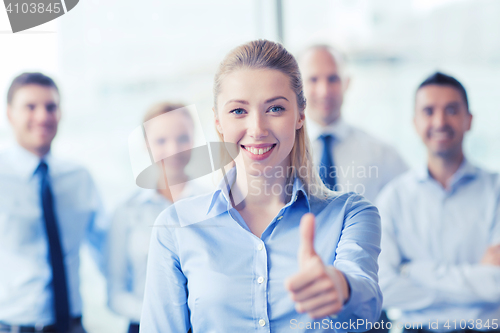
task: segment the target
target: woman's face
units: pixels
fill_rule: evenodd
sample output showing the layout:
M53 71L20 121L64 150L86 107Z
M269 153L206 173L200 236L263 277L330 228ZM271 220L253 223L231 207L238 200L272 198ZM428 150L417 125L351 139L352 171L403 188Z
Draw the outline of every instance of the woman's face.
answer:
M302 127L304 122L304 114L299 111L295 94L290 86L290 78L277 70L265 69L240 69L226 76L221 83L221 90L217 100L216 127L223 136L225 142L235 143L239 148L239 153L235 160L237 167L244 167L247 173L253 175L261 175L265 168L282 166L284 171L290 164L289 156L295 141L296 130Z
M194 131L192 121L186 115L181 112L175 111L171 111L156 117L148 121L144 125L148 141L149 147L155 161L159 161L164 159L165 167L168 174L176 174L183 171L190 159L190 151L193 146L193 133ZM184 151L184 154L177 154Z

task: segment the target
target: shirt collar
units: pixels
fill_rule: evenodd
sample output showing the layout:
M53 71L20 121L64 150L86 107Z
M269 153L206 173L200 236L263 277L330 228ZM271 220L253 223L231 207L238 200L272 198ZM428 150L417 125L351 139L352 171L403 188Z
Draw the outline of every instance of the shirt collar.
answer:
M336 140L341 141L345 140L349 134L351 130L351 126L347 123L341 118L340 118L335 122L326 126L322 126L317 123L313 121L309 118L306 122L307 130L308 134L312 141L317 140L321 135L326 134L330 134L334 136Z
M236 179L236 166L230 169L220 181L209 202L209 205L206 210L207 215L217 203L222 203L223 201L230 202L229 197L229 190L233 185Z
M234 184L236 179L236 167L232 167L226 174L226 177L221 180L212 196L206 211L207 216L216 206L216 209L225 208L227 211L230 207L229 191ZM285 206L286 207L297 201L299 197L304 197L304 198L309 209L310 210L309 200L306 193L304 184L299 177L295 177L293 184L293 187L291 199ZM216 215L217 215L223 212L217 210Z
M477 167L473 165L464 157L464 158L460 166L450 180L450 185L454 185L463 180L472 179L476 177L479 171Z
M53 174L52 165L53 167L53 157L50 151L45 155L41 158L25 149L17 143L11 147L13 161L16 167L13 171L24 179L28 180L32 178L41 160L45 161L48 167L49 175Z
M471 179L476 177L478 173L478 168L471 164L464 156L464 158L461 164L450 180L450 186L455 184L462 180ZM417 170L417 177L418 181L422 182L428 180L433 179L428 169L428 165L424 165Z

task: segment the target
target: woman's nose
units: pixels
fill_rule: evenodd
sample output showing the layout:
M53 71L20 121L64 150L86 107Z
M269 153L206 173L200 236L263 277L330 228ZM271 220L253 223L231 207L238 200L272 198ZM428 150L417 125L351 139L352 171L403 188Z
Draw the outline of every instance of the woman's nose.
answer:
M257 140L261 139L264 137L268 135L267 124L267 123L264 116L262 115L255 115L251 117L250 117L248 129L248 134L253 138Z
M170 142L169 145L166 146L166 151L168 156L172 156L177 154L183 151L182 147L183 146L175 142Z

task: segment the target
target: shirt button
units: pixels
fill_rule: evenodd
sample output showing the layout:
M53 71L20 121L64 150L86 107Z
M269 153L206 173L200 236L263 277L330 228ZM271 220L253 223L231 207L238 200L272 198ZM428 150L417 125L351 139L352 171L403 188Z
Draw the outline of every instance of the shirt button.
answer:
M280 220L284 217L282 216L280 216L276 219L279 220Z
M263 276L259 277L257 281L258 281L259 284L262 284L264 282L264 278L262 277Z
M264 246L262 243L258 245L258 249L259 251L263 250Z
M261 319L259 321L259 325L261 326L265 326L266 323L265 320Z

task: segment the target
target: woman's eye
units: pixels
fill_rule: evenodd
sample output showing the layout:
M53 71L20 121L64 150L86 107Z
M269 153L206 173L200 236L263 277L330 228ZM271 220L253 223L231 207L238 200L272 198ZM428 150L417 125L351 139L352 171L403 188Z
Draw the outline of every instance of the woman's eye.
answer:
M274 106L272 107L268 110L274 113L281 112L285 110L283 107L279 106Z
M177 142L178 144L182 144L189 143L190 141L190 139L188 135L183 135L177 138Z
M231 113L235 113L233 114L239 115L244 114L245 110L241 109L235 109L231 111L229 112Z

